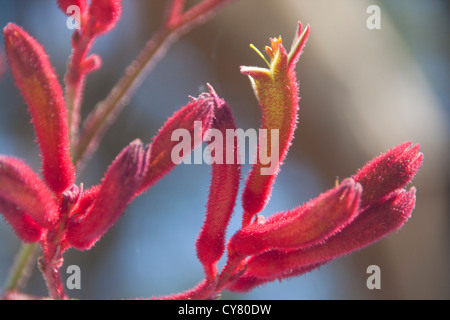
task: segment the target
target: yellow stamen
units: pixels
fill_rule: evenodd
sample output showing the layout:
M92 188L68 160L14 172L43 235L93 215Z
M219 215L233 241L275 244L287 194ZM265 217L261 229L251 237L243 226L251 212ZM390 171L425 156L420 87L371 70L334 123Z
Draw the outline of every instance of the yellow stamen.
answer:
M261 52L252 44L250 44L250 47L258 53L259 56L260 54L260 56L267 64L270 69L271 65L270 64Z

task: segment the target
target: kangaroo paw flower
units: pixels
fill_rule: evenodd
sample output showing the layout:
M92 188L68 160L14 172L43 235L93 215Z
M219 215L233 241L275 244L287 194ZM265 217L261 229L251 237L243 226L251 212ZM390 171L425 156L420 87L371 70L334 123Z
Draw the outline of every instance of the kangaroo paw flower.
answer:
M407 142L393 148L369 162L351 178L343 181L341 185L329 191L310 202L325 212L312 215L315 228L309 228L308 221L301 223L290 219L292 213L274 215L265 221L253 223L237 232L230 240L228 245L229 255L238 254L250 257L240 264L245 264L245 271L235 280L226 285L227 290L242 292L250 290L259 285L275 280L280 280L306 273L337 258L367 246L401 228L411 215L415 205L416 188L412 187L409 191L402 189L410 182L422 163L424 157L419 151L419 147ZM351 184L358 186L358 203L354 208L355 212L346 224L326 236L328 227L333 225L333 217L339 217L332 208L333 199L339 198L345 201L342 195L333 196L333 192ZM309 230L319 230L323 227L324 232L323 237L302 246L302 239L311 235L318 234ZM302 217L308 211L300 207L298 217Z
M42 159L42 168L44 179L51 190L57 193L61 193L75 181L75 170L70 157L67 118L66 110L62 90L46 53L40 44L19 26L10 23L3 29L6 50L11 68L18 87L24 97L29 108L41 151Z
M78 249L83 250L91 248L95 242L99 240L121 216L128 205L140 184L145 172L148 159L148 147L144 148L141 142L137 140L133 142L120 153L108 169L96 195L95 199L84 216L80 217L75 216L68 224L66 237L70 245Z
M272 136L268 135L267 144L258 143L258 151L260 155L257 162L253 166L247 180L242 199L244 211L243 225L249 223L252 217L264 208L270 197L273 185L281 164L285 157L293 139L295 130L297 125L299 96L297 79L295 73L295 65L301 53L309 33L309 25L303 32L300 24L290 52L288 53L282 43L281 37L271 39L271 46L265 48L272 61L268 63L259 51L256 51L261 55L268 65L269 69L257 67L241 67L241 72L249 76L253 88L262 112L262 119L261 128L270 131L277 130L279 141L271 142ZM263 164L260 157L263 154L273 160L268 164ZM273 150L269 146L275 145L277 149Z
M351 179L345 179L338 187L334 188L305 204L291 211L278 213L269 217L268 219L261 223L254 223L247 226L238 231L230 240L228 247L228 254L232 255L236 254L246 256L258 254L273 249L279 249L283 250L298 249L320 243L327 238L345 228L356 216L362 189L360 185L356 183Z
M225 139L227 130L236 130L236 125L231 110L225 102L217 96L210 86L210 94L214 101L214 119L210 130L210 134L204 133L209 136L210 141L208 145L214 153L214 162L211 164L212 168L212 175L207 208L207 212L203 226L196 242L196 249L198 257L204 267L207 277L211 282L215 279L217 272L217 262L224 253L225 243L226 229L232 214L235 205L239 187L241 166L238 160L239 154L237 137L231 140ZM232 161L227 161L227 154L232 153L233 157Z
M293 271L305 268L309 266L323 263L354 251L371 244L400 228L410 217L415 205L415 188L407 192L403 190L397 191L387 198L369 207L359 214L351 224L335 235L329 238L322 244L294 251L286 252L275 250L252 257L248 260L247 269L247 276L251 275L259 278L274 279L292 274Z
M217 98L210 93L203 93L197 98L193 98L191 102L173 114L166 122L154 138L151 144L150 160L147 172L137 193L144 192L160 179L174 168L178 163L173 159L186 157L185 151L191 151L202 143L204 132L211 127L213 117L214 109L217 103ZM177 139L181 137L186 137L191 140L190 147L186 150L183 148L177 151L177 147L180 143ZM178 154L174 157L175 153L179 153L178 151L183 152L182 157ZM177 132L183 134L178 137ZM195 125L200 123L200 127Z

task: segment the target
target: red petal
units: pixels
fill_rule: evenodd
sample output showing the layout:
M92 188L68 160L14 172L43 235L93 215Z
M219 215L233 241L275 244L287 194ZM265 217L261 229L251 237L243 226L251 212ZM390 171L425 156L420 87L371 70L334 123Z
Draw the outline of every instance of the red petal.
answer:
M362 190L360 185L355 183L352 179L346 179L337 187L321 195L308 203L289 212L281 212L270 217L262 223L254 223L247 226L237 232L231 239L228 246L228 254L232 255L236 254L244 256L253 255L273 249L298 249L313 245L322 242L327 238L340 231L352 221L357 214L361 192Z
M268 69L253 67L241 67L241 73L248 75L250 79L262 113L262 120L261 129L267 130L267 145L258 143L258 156L261 150L272 160L267 164L263 164L259 156L257 162L253 165L246 182L242 197L242 203L244 211L243 226L247 225L256 214L263 210L270 198L274 182L294 137L294 133L297 126L297 122L299 106L299 99L297 78L295 72L295 66L309 32L309 26L302 35L296 36L292 51L288 54L281 42L281 38L272 39L272 45L270 51L273 58ZM272 149L272 132L278 132L278 140L273 144L277 147L276 155ZM261 171L266 170L270 172L265 174Z
M89 8L89 12L91 20L90 22L94 24L93 31L94 33L99 34L105 33L113 29L116 24L120 18L122 10L122 5L121 0L92 0Z
M207 207L207 212L203 226L196 242L196 249L198 257L204 267L207 276L211 281L215 278L217 271L216 263L220 259L224 252L225 246L226 229L234 209L239 188L240 172L241 166L238 160L239 155L238 150L238 142L236 136L231 142L226 139L226 129L235 130L236 126L231 110L222 99L218 98L210 86L210 93L213 98L216 105L215 112L215 117L212 128L218 130L220 136L223 137L222 141L221 150L214 149L214 152L222 152L222 158L212 163L212 176ZM232 150L234 157L232 163L227 162L227 155Z
M79 7L81 12L84 12L87 6L87 0L57 0L58 6L62 11L64 14L69 15L70 15L70 11L69 14L67 11L68 7L74 5L78 7Z
M19 207L11 203L12 202L4 201L0 196L0 212L4 215L5 219L12 227L17 236L23 241L27 243L30 243L39 241L44 231L45 230L28 215L23 212Z
M25 241L31 242L39 240L42 229L51 226L59 217L58 205L53 198L52 194L45 184L34 171L20 160L10 157L0 156L0 211L15 230L19 237Z
M365 209L356 217L354 221L340 232L329 238L322 244L294 251L286 252L275 250L249 258L246 274L260 278L272 278L284 277L294 270L298 270L309 265L321 264L369 245L375 242L398 229L409 219L415 205L415 187L408 192L401 190L394 191L388 198L385 198Z
M134 141L121 152L107 170L95 200L85 216L81 217L75 217L68 223L66 237L68 242L75 248L82 250L91 248L108 230L121 216L131 200L139 185L145 172L146 163L148 160L148 148L144 149L140 141Z
M43 176L48 186L56 193L61 193L75 181L75 170L72 164L69 151L67 116L62 90L47 55L41 45L21 28L10 22L4 29L5 44L11 68L17 84L27 103L31 114L40 148L41 147Z
M138 193L144 192L165 175L173 169L176 165L172 158L172 149L180 142L172 140L172 135L175 130L180 129L184 129L188 131L192 143L191 150L198 146L202 141L203 133L211 127L213 114L217 101L210 93L204 93L176 112L167 121L154 138L151 147L150 163L145 177L139 189ZM202 126L201 130L194 130L195 121L200 121Z

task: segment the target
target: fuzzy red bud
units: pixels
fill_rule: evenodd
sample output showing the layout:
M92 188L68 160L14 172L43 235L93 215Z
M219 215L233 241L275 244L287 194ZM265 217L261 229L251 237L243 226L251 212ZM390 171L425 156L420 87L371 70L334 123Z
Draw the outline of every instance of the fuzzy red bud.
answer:
M20 160L10 157L0 156L0 211L11 225L19 237L25 241L30 242L39 240L40 235L43 229L50 227L59 217L58 205L54 199L52 194L45 184L33 170Z
M107 32L113 29L120 18L122 10L122 0L92 0L89 9L89 13L94 33L98 34L102 34Z
M4 29L5 45L10 65L17 85L25 99L29 108L41 151L43 176L48 186L56 193L61 193L75 181L75 170L69 152L69 145L67 115L62 89L43 47L23 29L10 22Z
M84 216L80 217L74 216L67 228L67 241L75 248L82 250L91 248L109 229L119 219L130 202L143 177L148 160L148 147L144 148L141 142L137 140L123 149L108 169L97 193L95 190L95 199ZM88 198L86 203L89 204Z

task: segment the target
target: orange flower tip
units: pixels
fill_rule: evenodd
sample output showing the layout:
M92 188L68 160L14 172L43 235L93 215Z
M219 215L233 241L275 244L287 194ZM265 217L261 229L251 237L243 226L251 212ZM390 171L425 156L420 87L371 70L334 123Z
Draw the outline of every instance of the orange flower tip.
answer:
M113 29L120 18L122 10L122 5L121 0L92 0L89 9L89 14L94 26L93 33L100 34L105 33Z
M265 46L265 50L268 55L271 58L269 59L274 59L274 53L271 47L267 46Z
M269 70L264 68L254 67L240 67L241 73L249 75L253 77L261 76L265 74L271 74L275 71L274 66L276 63L279 54L286 55L286 52L283 46L281 36L275 38L270 38L270 46L265 46L265 50L271 61L268 61L260 51L252 44L249 46L265 61L269 68ZM310 27L309 25L303 30L300 22L298 23L298 29L290 50L286 57L289 67L295 66L295 62L296 63L302 51L308 37L310 31Z

